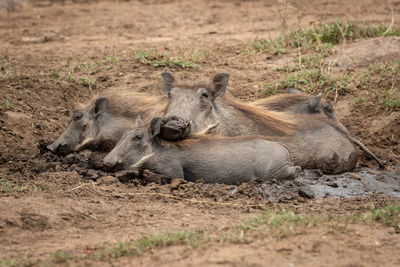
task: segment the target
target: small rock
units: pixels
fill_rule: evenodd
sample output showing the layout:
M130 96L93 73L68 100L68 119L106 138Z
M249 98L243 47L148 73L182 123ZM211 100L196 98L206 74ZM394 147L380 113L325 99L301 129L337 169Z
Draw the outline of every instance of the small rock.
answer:
M135 170L122 170L115 173L114 172L115 177L117 177L118 178L120 182L128 181L132 178L139 175L139 171Z
M40 37L24 37L20 40L24 43L43 43L45 42L45 38L42 36Z
M350 175L349 173L349 177L350 179L361 180L361 176L360 175L355 173L351 173Z
M49 127L45 124L42 122L41 122L35 126L37 127L37 128L41 130L49 130Z
M299 187L298 193L300 197L311 199L315 198L315 194L314 193L310 188L304 186L300 188Z
M101 200L95 199L93 200L88 201L91 203L100 204L105 204L105 202Z
M89 250L95 250L98 248L94 245L87 245L86 249Z
M171 183L170 189L172 190L170 191L177 190L181 187L181 185L186 183L185 180L181 179L174 179Z
M117 193L113 194L113 197L116 198L121 199L125 197L125 195Z
M57 34L51 33L46 33L41 36L37 37L24 37L20 40L24 43L43 43L53 41L56 39L64 39L60 36L55 35Z
M78 153L78 158L79 156L81 160L84 161L89 161L90 158L93 152L89 150L85 149L86 150L83 150Z
M54 168L55 171L57 172L61 172L62 171L62 167L60 165L56 165Z
M334 188L338 188L340 186L335 182L330 182L325 184L327 184L327 185Z
M91 169L89 169L86 174L86 176L90 179L95 180L97 179L99 175L98 174L95 170Z

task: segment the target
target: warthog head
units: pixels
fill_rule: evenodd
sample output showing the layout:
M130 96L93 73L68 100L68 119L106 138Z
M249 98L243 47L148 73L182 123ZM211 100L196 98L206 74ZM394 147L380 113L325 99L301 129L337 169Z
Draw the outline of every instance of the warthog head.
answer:
M82 110L78 110L74 111L73 115L65 131L51 144L46 147L54 153L64 155L79 150L93 142L96 134L96 129L95 125L102 113L106 111L108 102L108 98L98 98L94 103L87 108Z
M193 132L197 132L208 127L210 125L218 123L216 120L215 109L215 101L218 96L224 95L228 84L229 74L223 73L215 75L209 83L205 83L181 84L177 83L173 75L168 72L162 73L163 83L163 92L168 95L169 99L167 109L165 114L165 118L171 117L178 117L188 122ZM168 133L163 133L169 125L167 122L161 129L161 136L166 139L176 140L173 137L169 138ZM172 124L172 119L168 122ZM171 129L175 128L173 125Z
M322 101L322 96L323 96L322 92L313 97L306 97L300 98L302 101L295 103L290 107L288 107L286 111L287 111L299 114L303 113L304 114L325 114L329 118L337 122L339 122L338 118L337 118L332 105L325 101ZM286 93L300 96L305 95L301 91L295 88L286 88Z
M107 168L115 170L127 169L141 160L145 158L152 153L153 149L153 142L156 136L160 135L160 127L163 122L163 118L154 118L151 122L149 127L146 125L141 125L136 128L126 131L122 137L112 151L103 159L103 163Z

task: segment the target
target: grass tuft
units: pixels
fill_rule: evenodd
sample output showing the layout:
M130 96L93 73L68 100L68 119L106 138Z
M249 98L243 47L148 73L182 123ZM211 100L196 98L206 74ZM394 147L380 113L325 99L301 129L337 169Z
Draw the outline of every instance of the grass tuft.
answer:
M262 93L265 97L279 94L280 93L278 89L278 86L275 84L265 84L264 83L263 88L265 88Z
M2 178L0 178L0 192L11 192L13 191L13 187L10 182L2 180L4 179Z
M266 88L265 95L276 94L283 91L288 88L297 88L305 92L309 93L314 94L321 91L333 91L338 94L341 94L348 91L348 84L352 78L347 74L340 75L336 75L332 73L321 68L313 68L311 69L303 69L294 73L294 74L286 77L273 83L264 84L263 87Z
M372 209L372 210L365 213L360 216L364 221L368 223L375 222L388 226L398 226L400 223L400 205L398 204L388 204L388 205L381 208L376 209Z
M300 214L296 214L289 210L285 210L281 212L271 211L266 212L264 215L260 216L250 219L245 220L239 228L240 232L246 234L246 232L263 232L267 231L270 235L279 238L283 236L289 232L295 232L298 227L306 228L324 220L324 217L319 217L307 215Z
M57 264L68 263L74 259L74 257L73 256L66 252L60 251L56 251L58 252L53 253L51 257L52 258L52 262Z
M6 110L13 110L14 108L14 104L10 103L8 99L4 98L6 99L3 99L3 106L5 109Z
M39 265L37 264L38 262L31 259L27 257L20 257L16 259L10 259L0 260L0 267L27 267L35 266Z
M28 191L29 191L27 186L25 185L16 185L4 180L3 178L0 178L0 192L5 193L16 192L21 193L25 193ZM37 186L33 189L36 191Z
M50 74L49 75L51 79L56 79L60 77L59 72L58 70L50 70Z
M5 56L0 62L0 81L5 79L8 78L13 71L13 69L10 62L9 61Z
M361 97L355 97L354 100L355 103L359 105L367 101L368 99Z
M161 233L150 236L143 236L139 239L135 241L126 243L127 242L120 242L113 246L108 249L108 255L114 258L119 258L125 256L136 256L144 253L156 247L161 247L182 244L189 245L193 248L198 247L200 238L196 233L192 232L180 231L181 232L169 233Z
M16 260L12 259L8 259L0 261L0 267L15 267L19 266L18 262Z
M96 80L90 79L89 77L85 77L81 79L81 84L89 88L89 89L92 93L94 91L92 90L96 88Z
M367 68L361 71L360 75L356 81L355 87L362 89L367 90L380 99L381 102L386 109L396 110L400 109L400 61L396 61L392 63L376 63L372 64Z
M383 98L383 103L385 106L386 107L390 109L396 109L400 108L400 94L398 90L395 90L391 89L389 90L385 90Z
M400 28L391 27L383 24L377 25L373 25L356 22L351 22L345 23L341 21L335 21L337 22L326 24L322 24L314 28L293 30L280 36L275 40L258 40L253 43L253 49L257 51L269 52L275 55L286 54L288 48L294 48L313 49L317 51L322 51L327 50L334 45L348 41L346 40L352 41L360 39L364 39L382 36L400 36Z

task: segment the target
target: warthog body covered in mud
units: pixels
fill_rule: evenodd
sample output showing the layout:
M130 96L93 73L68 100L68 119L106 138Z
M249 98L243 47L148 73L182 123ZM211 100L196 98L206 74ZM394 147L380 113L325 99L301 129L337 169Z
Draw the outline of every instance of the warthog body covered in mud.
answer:
M104 158L103 162L107 167L112 167L118 164L126 168L131 168L139 170L146 169L169 178L183 178L189 181L203 180L204 182L211 183L237 184L254 181L261 182L274 179L284 179L295 178L302 168L298 166L292 166L289 153L285 147L278 143L265 140L261 137L252 136L237 137L196 136L180 141L171 143L158 139L161 118L152 119L149 130L132 130L127 132L113 150Z
M256 100L251 104L262 107L272 111L287 112L297 114L318 114L325 115L329 118L337 122L339 122L333 109L332 105L328 103L322 99L322 92L315 96L303 93L296 89L291 88L286 91L291 93L286 93Z
M53 143L48 146L48 149L57 154L66 154L86 148L99 149L109 151L114 147L126 130L136 126L136 120L140 117L147 120L159 115L164 110L166 102L166 98L161 96L159 97L153 97L143 93L128 91L119 91L111 90L106 92L100 97L95 98L85 107L74 112L73 116L66 129Z
M284 143L289 150L294 164L299 165L303 168L318 168L327 173L338 173L353 170L357 160L357 153L346 132L334 121L324 115L294 114L270 111L262 107L240 102L225 94L229 74L218 74L210 82L180 83L176 81L172 74L164 72L163 77L163 91L168 95L169 99L164 118L173 117L179 117L191 122L191 131L195 133L204 130L210 125L218 124L216 133L226 136L253 135L265 135L272 140ZM174 126L173 119L171 123L166 123L161 130L161 138L172 140L165 132L171 133ZM165 127L169 131L164 131Z
M305 94L296 89L292 88L287 90L288 93L261 99L258 100L252 103L256 106L262 107L270 110L298 114L323 115L335 122L335 127L337 127L346 134L348 138L370 157L378 163L380 167L384 167L383 163L375 155L350 133L344 125L339 121L331 104L328 103L322 100L322 92L315 96Z

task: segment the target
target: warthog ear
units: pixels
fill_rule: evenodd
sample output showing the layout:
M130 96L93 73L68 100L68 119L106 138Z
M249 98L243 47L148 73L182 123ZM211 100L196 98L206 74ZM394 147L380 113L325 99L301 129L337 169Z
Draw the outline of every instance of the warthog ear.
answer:
M309 109L313 112L315 112L319 109L321 100L322 98L322 92L317 95L310 101L308 105Z
M175 82L176 81L172 73L168 72L164 72L160 75L162 75L163 83L163 91L165 94L169 94L170 90L172 89L173 85Z
M226 73L222 73L218 74L212 78L212 83L213 87L212 91L213 97L217 97L218 95L223 94L225 93L229 78L230 75Z
M95 102L94 109L94 114L97 115L106 111L107 110L107 106L109 101L108 98L103 97L99 97Z
M143 122L141 116L140 115L136 118L135 125L137 127L139 127L143 125Z
M151 137L153 138L158 135L160 134L160 130L162 122L163 122L163 118L157 117L155 119L154 117L150 123L149 132Z

